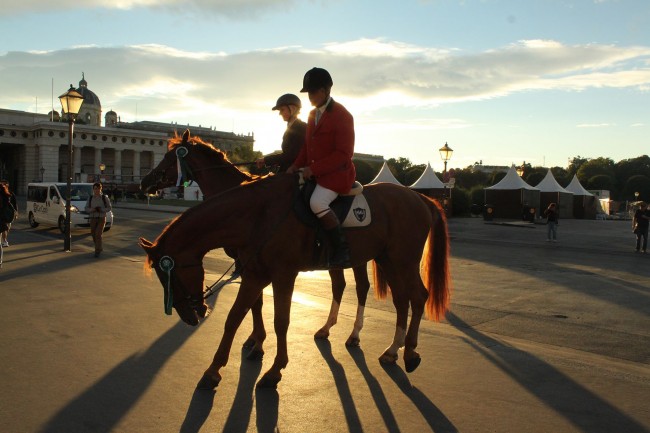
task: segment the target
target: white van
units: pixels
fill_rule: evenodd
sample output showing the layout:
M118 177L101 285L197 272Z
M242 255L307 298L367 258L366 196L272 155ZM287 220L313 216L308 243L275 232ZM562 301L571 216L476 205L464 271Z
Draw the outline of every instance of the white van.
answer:
M67 188L67 183L46 183L28 183L26 212L30 226L35 229L40 224L56 226L65 234L65 227ZM90 227L89 214L83 210L88 199L92 194L92 183L72 183L71 208L71 228ZM109 231L113 223L113 212L108 212L106 220L106 225L104 231Z

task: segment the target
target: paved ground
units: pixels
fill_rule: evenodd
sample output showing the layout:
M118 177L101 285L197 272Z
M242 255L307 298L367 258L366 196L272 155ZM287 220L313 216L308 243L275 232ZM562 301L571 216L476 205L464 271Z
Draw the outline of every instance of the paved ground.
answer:
M46 238L17 223L0 272L0 366L0 424L6 432L457 432L649 432L650 423L650 255L634 254L630 222L562 220L557 244L545 242L545 226L499 221L490 225L479 219L451 220L454 290L452 309L443 323L424 322L420 336L421 366L412 374L405 373L402 364L383 368L376 359L393 337L395 316L390 303L370 301L360 349L346 350L344 343L352 326L356 307L352 281L346 294L339 321L328 342L315 342L311 336L323 324L329 309L329 284L323 271L300 275L294 300L290 333L290 362L276 391L255 391L254 384L271 363L275 350L270 293L266 293L265 318L269 332L265 359L260 363L242 360L241 345L252 327L248 318L240 331L223 380L215 392L195 392L194 387L214 353L237 285L226 286L213 301L214 313L197 328L189 328L173 316L164 316L160 283L143 275L142 257L108 253L99 260L92 259L90 243L77 242L72 253L61 252L61 240ZM219 253L210 253L208 280L228 264Z

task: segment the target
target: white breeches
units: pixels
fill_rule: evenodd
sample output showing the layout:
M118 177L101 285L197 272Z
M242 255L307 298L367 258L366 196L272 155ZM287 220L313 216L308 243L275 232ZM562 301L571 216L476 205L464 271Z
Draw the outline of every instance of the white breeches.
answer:
M329 204L337 198L338 193L323 187L321 185L317 185L310 199L310 207L314 214L319 218L323 217L330 209Z

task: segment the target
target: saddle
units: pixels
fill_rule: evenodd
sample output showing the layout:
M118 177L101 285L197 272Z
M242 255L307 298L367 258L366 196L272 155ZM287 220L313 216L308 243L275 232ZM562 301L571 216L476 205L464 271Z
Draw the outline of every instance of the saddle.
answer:
M317 183L312 180L304 181L300 175L300 180L294 189L293 208L294 213L301 222L315 231L315 242L312 257L312 265L314 269L327 269L327 245L322 227L310 207L309 202ZM363 227L369 225L371 221L371 214L369 206L363 192L363 186L357 181L348 194L340 195L329 205L344 228Z
M348 194L340 195L330 204L330 207L340 221L343 228L362 227L369 225L371 221L371 214L369 206L363 192L363 185L356 181ZM310 198L314 191L316 186L316 182L312 180L302 181L302 177L296 188L293 203L293 210L299 220L309 227L315 228L319 226L318 219L312 212L309 204Z

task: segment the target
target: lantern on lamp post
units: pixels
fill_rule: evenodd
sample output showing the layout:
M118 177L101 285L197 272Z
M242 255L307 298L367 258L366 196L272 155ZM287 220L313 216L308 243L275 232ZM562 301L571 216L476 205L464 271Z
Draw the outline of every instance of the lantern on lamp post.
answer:
M71 196L73 169L73 137L74 123L83 102L83 96L75 90L71 83L70 89L59 97L62 108L62 114L65 113L68 117L69 128L68 133L68 162L67 185L66 210L64 241L64 251L71 251Z
M100 176L99 181L102 182L103 182L103 177L104 171L106 167L107 166L103 163L101 163L99 164Z
M445 213L447 213L447 199L448 201L447 194L447 163L451 158L453 151L446 142L445 145L439 149L440 155L444 163L443 179L444 189L443 202Z

